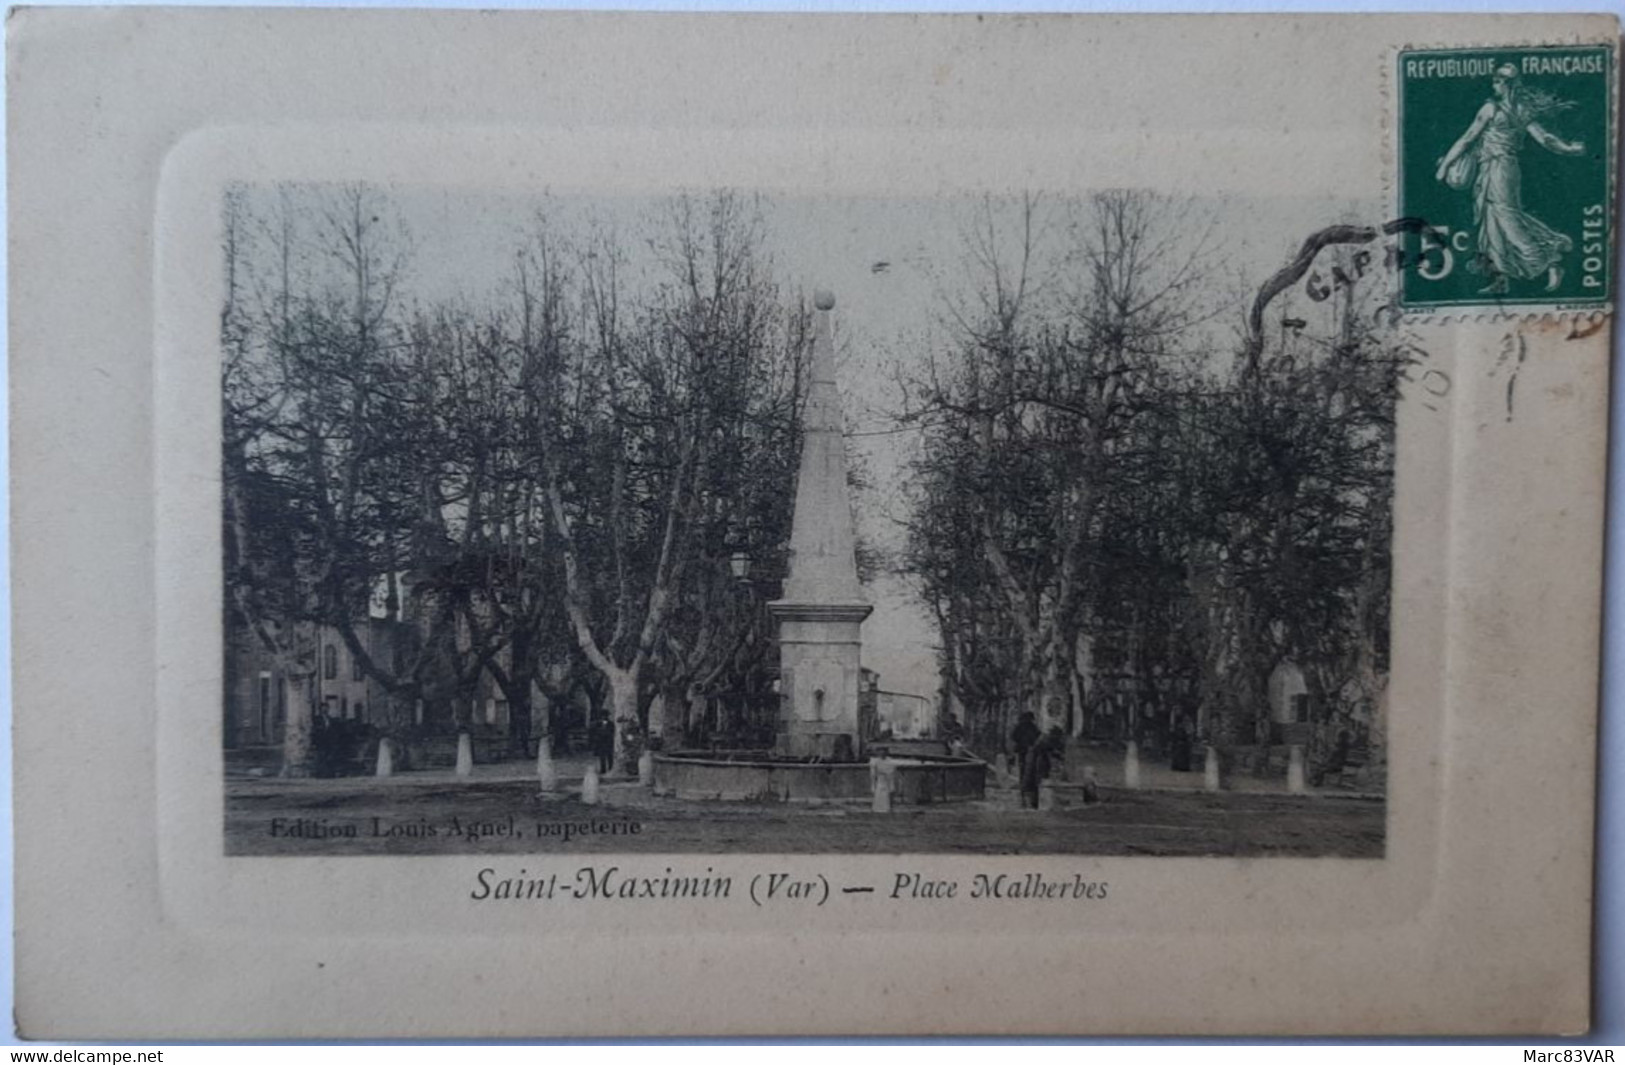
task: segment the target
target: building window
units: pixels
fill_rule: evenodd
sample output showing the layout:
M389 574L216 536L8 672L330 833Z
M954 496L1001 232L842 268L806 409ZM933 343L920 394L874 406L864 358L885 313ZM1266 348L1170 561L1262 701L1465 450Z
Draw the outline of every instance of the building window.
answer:
M327 644L324 650L324 656L323 673L324 679L335 679L337 675L337 648L332 644Z
M272 700L272 674L267 671L263 671L259 674L258 683L258 726L261 740L270 739L273 725L272 716L273 705Z
M1299 694L1292 697L1293 720L1298 723L1307 723L1309 719L1309 706L1310 698L1308 694Z
M364 673L362 663L359 657L352 655L351 660L351 676L353 681L360 681L364 680Z

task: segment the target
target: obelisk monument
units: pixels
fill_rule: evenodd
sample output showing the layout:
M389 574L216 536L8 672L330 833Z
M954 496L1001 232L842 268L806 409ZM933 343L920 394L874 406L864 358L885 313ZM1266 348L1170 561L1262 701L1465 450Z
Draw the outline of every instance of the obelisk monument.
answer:
M796 757L855 758L860 754L858 699L860 678L861 624L873 608L864 598L856 570L854 525L847 488L841 415L836 385L830 315L835 303L832 293L821 290L815 294L814 336L808 393L803 413L803 434L790 545L789 571L783 598L768 604L779 630L781 703L776 742L777 753Z

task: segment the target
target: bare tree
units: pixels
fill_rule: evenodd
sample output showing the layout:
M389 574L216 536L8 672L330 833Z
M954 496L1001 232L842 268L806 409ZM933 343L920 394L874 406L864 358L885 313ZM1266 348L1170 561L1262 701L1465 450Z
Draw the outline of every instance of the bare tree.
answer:
M1001 616L1015 635L1016 659L1002 664L1021 677L1017 698L1034 704L1044 727L1066 723L1072 708L1080 619L1088 615L1105 561L1102 516L1114 480L1132 469L1125 461L1136 421L1154 408L1183 336L1200 317L1190 298L1199 278L1200 254L1168 236L1176 207L1136 193L1109 193L1094 198L1072 222L1066 253L1058 262L1038 264L1037 244L1048 236L1035 200L1023 202L1008 263L1001 255L992 209L985 211L969 252L984 278L977 316L955 315L961 339L953 364L917 388L914 416L936 425L925 464L958 467L963 485L943 486L944 505L974 509L963 543L986 561L973 571L999 599Z
M761 248L760 222L740 198L723 192L704 202L680 198L654 246L666 276L642 305L628 310L613 242L599 240L582 259L586 343L564 346L545 369L552 412L545 420L559 435L544 448L545 485L562 559L566 609L581 652L606 683L621 757L643 732L647 673L659 663L678 670L692 652L710 653L704 626L684 635L673 626L685 596L717 596L716 567L754 536L749 526L765 471L744 465L755 452L778 458L774 468L787 470L784 429L759 425L764 411L781 426L794 423L774 385L773 364L783 361L787 330Z
M1203 269L1204 242L1184 205L1139 194L1113 192L1078 206L1064 228L1029 199L1003 233L988 207L967 246L967 258L982 280L976 296L952 311L958 344L914 383L910 416L925 428L925 447L915 472L916 512L906 561L938 623L947 693L965 707L980 743L1001 746L1016 709L1035 709L1044 725L1070 724L1076 736L1111 721L1125 739L1190 716L1204 735L1228 742L1269 742L1268 681L1277 664L1290 660L1304 670L1321 738L1379 704L1386 666L1387 545L1391 527L1392 415L1403 343L1371 314L1373 294L1313 287L1309 299L1330 302L1315 327L1283 309L1318 255L1343 256L1330 276L1357 277L1359 247L1377 231L1343 225L1320 234L1246 305L1241 345L1226 359L1203 326L1221 306Z

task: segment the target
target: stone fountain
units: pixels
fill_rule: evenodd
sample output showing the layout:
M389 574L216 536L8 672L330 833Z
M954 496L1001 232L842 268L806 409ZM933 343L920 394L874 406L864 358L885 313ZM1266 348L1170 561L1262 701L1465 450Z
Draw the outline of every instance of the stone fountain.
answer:
M986 766L977 759L944 755L888 759L883 767L872 767L864 749L858 714L862 624L874 608L865 598L856 568L854 523L848 494L842 426L830 318L836 301L827 290L815 294L814 337L791 537L789 571L782 598L767 605L778 626L781 701L773 753L675 751L653 758L655 792L681 798L786 801L869 799L879 778L887 780L893 796L904 803L982 798Z

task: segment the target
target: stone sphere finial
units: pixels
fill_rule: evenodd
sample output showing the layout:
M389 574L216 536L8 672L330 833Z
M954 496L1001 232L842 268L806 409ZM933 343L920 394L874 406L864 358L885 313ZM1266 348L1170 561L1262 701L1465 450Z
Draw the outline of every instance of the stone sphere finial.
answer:
M835 296L829 289L817 289L814 296L814 302L817 309L823 311L829 311L833 309L835 305Z

